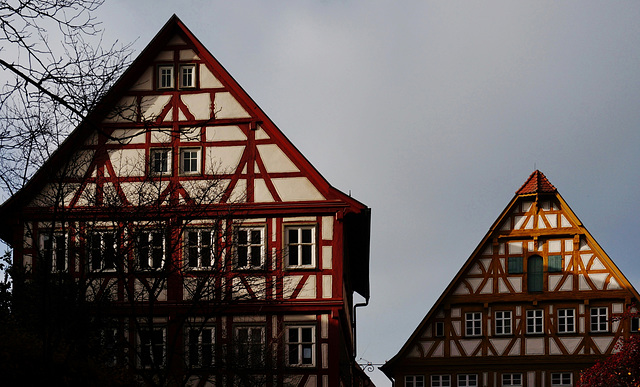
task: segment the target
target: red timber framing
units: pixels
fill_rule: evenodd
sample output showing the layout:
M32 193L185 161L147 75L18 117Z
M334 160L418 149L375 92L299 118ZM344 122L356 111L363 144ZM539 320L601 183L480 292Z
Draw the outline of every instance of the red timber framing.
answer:
M144 374L163 373L203 385L210 382L220 386L246 384L249 376L260 385L323 386L360 385L368 381L354 360L352 313L354 291L369 300L369 250L370 208L331 186L295 147L179 19L173 16L83 123L67 139L25 187L0 207L0 237L13 247L14 263L30 275L42 270L86 282L86 299L108 299L111 316L117 323L116 331L130 347L126 364ZM242 374L233 366L236 356L242 356L247 367Z
M416 386L575 386L581 371L610 354L618 343L633 334L630 321L615 321L612 317L638 305L639 294L594 239L544 174L536 170L523 185L399 352L381 368L397 387Z

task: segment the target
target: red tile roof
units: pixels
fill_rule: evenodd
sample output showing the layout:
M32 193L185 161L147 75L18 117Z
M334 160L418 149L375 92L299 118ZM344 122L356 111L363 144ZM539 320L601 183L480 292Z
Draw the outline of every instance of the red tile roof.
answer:
M543 173L537 170L531 174L527 180L517 192L516 190L516 194L520 195L524 194L541 193L554 193L558 191L548 180Z

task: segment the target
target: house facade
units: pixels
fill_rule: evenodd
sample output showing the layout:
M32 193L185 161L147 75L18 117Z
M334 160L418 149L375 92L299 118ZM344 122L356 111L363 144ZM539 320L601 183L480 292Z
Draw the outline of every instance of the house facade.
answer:
M500 386L576 386L581 371L615 351L616 344L633 334L638 334L638 318L618 320L613 317L635 307L640 299L637 292L583 225L554 187L540 171L535 171L518 191L455 277L399 352L381 368L397 387Z
M369 302L369 250L370 208L331 186L175 15L161 30L95 109L23 188L0 207L0 237L12 247L14 266L24 269L26 281L70 281L89 305L101 305L100 314L111 323L103 329L104 345L117 345L123 350L112 355L114 364L135 370L138 378L148 384L216 386L348 386L371 385L354 360L354 294Z

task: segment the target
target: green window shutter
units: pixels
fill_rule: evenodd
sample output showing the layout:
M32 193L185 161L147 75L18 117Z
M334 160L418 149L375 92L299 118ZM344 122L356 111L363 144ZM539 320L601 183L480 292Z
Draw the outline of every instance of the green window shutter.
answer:
M522 274L523 272L523 257L509 257L508 260L508 274Z
M548 257L548 272L561 272L562 270L562 256L560 255L552 255Z
M532 256L528 258L527 274L528 282L528 292L538 292L543 291L543 261L542 257L538 256Z

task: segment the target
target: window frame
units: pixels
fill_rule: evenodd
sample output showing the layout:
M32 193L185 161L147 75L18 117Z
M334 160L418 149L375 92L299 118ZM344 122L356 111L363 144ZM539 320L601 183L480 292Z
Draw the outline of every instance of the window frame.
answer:
M522 387L523 385L523 374L521 373L503 373L501 376L501 386L504 387Z
M609 313L608 311L608 307L598 306L594 307L589 307L589 331L592 333L604 333L609 332L609 321L608 317ZM598 320L594 323L594 318ZM600 313L604 311L604 314ZM593 328L595 323L595 329ZM604 324L604 329L602 328Z
M457 383L458 387L478 387L478 374L458 374L457 377Z
M404 386L407 387L425 387L425 379L424 375L405 375L404 380Z
M149 149L149 174L153 176L170 176L172 173L172 152L171 148L161 147L154 147ZM165 162L166 160L166 171L160 171L156 170L155 165L155 161L154 156L158 154L166 154Z
M165 268L167 257L167 247L168 239L165 231L154 229L149 230L138 230L135 235L136 241L136 265L139 270L150 271L157 270L161 270ZM155 266L154 252L158 248L153 246L154 239L153 235L160 235L162 238L162 253L160 266ZM141 264L143 261L141 251L145 246L147 250L146 265ZM147 240L145 245L142 244L141 239L142 235L147 235Z
M51 273L61 273L69 271L69 236L67 232L44 230L39 233L38 243L39 241L39 253L43 261ZM53 238L51 248L46 248L46 243L51 238ZM64 255L61 261L58 256L61 252ZM63 246L59 248L60 241L62 241ZM60 268L60 263L62 263L63 268Z
M179 79L179 89L193 89L197 87L197 76L196 78L197 70L197 63L185 63L179 65L178 75ZM185 73L182 71L188 69L192 69L191 80L191 84L187 85L183 82Z
M444 337L445 335L444 321L436 321L434 325L434 337Z
M631 317L630 320L630 333L640 333L640 317Z
M179 173L181 176L185 176L200 175L202 170L201 166L202 162L202 147L187 146L179 148ZM185 165L185 157L187 152L195 152L196 156L195 162L196 170L186 170ZM193 166L191 157L189 159L189 167Z
M284 239L285 247L285 268L290 269L315 269L317 265L317 227L315 224L297 225L290 224L292 225L284 225L284 231L285 235ZM311 262L308 265L303 263L305 252L304 246L310 246L310 258ZM296 264L291 264L292 254L291 256L292 246L296 246L296 254L297 260ZM290 242L290 231L297 230L297 242ZM311 242L304 242L304 238L303 231L310 231Z
M574 308L558 308L556 312L556 318L557 332L560 334L576 333L576 314ZM567 312L570 312L570 315L567 315Z
M266 227L263 225L241 225L234 228L234 264L236 269L241 270L261 270L265 268L266 248L266 241L265 237L266 233ZM259 248L258 264L254 264L254 255L256 246ZM254 232L260 232L260 243L254 243ZM241 255L241 251L246 250L244 260L246 260L243 266L240 261ZM240 237L241 233L246 233L245 239ZM245 243L241 243L241 239L245 241Z
M495 311L494 316L494 334L498 336L504 336L513 334L513 314L511 310L503 310L501 311Z
M217 230L213 228L200 227L202 228L191 227L186 229L183 234L183 265L190 270L210 270L215 267L217 260ZM209 266L203 264L203 249L206 255L207 246L208 246L210 257ZM192 265L192 249L196 249L196 265ZM203 244L203 235L209 234L209 245ZM192 244L191 233L196 233L197 240L196 244Z
M317 357L316 353L317 351L316 327L312 325L286 325L285 344L285 355L287 367L304 368L316 367ZM303 330L311 330L311 341L304 340L303 335ZM310 345L311 354L310 363L305 363L306 356L305 355L305 351ZM294 347L296 348L297 359L295 362L291 362L292 350ZM291 331L297 331L298 341L292 341L291 336Z
M206 325L199 327L187 327L185 335L185 352L187 356L187 366L192 369L213 368L216 363L216 353L215 348L216 344L215 327L210 325ZM204 361L206 355L210 356L209 362L206 365ZM209 353L207 355L204 351L208 348ZM205 336L211 341L205 342ZM191 339L196 338L195 342ZM206 336L203 334L207 332ZM193 360L195 356L197 359Z
M544 309L527 309L526 312L526 334L531 335L539 335L544 334ZM530 323L533 322L533 324Z
M153 326L155 327L140 329L137 334L137 341L139 352L137 355L139 368L148 369L155 367L163 367L166 362L166 327ZM155 349L159 348L162 350L161 359L158 363L155 358L156 356ZM155 335L159 332L161 332L162 341L161 344L154 342L157 338ZM150 332L153 336L149 337L149 343L144 343L145 338L144 335L149 334ZM147 350L150 361L147 365L146 361Z
M449 374L438 374L434 375L430 375L430 386L433 387L451 387L451 375Z
M169 90L175 88L175 70L173 64L158 64L157 67L157 90ZM170 85L165 84L164 80L170 80ZM163 73L163 70L170 70L168 74Z
M87 246L87 263L91 272L115 272L117 268L117 258L119 247L119 238L117 232L114 230L93 230L87 233L86 242ZM107 268L106 261L106 254L100 254L100 257L98 261L100 267L95 267L94 264L96 260L93 255L95 250L93 245L95 237L99 237L100 247L100 251L106 253L108 250L108 241L105 241L105 236L109 235L113 237L112 247L113 249L113 267Z
M573 373L571 372L551 372L550 375L550 384L552 387L569 386L573 386ZM568 384L566 379L567 375L569 377Z
M250 369L255 368L259 368L263 366L265 361L266 344L265 327L260 325L244 325L234 327L233 335L234 350L238 364ZM242 330L247 330L247 342L241 342L239 338L239 332ZM255 330L259 331L261 337L259 342L254 342L254 336L251 335ZM254 358L258 356L258 360ZM246 362L243 365L242 362Z
M483 312L465 312L465 337L473 337L482 336L482 318Z

